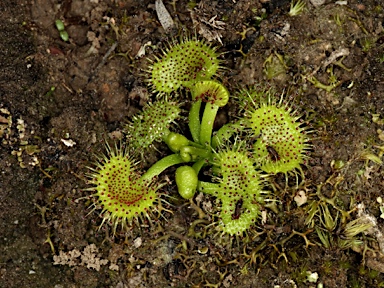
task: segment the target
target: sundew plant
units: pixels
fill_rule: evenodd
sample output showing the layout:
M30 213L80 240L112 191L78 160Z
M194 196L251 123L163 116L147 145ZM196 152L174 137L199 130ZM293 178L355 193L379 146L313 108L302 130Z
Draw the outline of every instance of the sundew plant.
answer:
M175 180L179 195L185 199L192 199L199 191L217 199L218 213L214 224L219 233L237 237L246 234L248 229L260 221L261 213L269 196L265 188L270 175L296 173L306 161L308 151L310 147L307 129L301 122L297 112L279 96L269 89L256 89L243 90L232 95L219 79L219 75L224 67L215 48L196 38L185 38L178 42L173 42L162 54L151 59L146 72L148 84L158 100L149 103L122 128L127 136L124 150L108 148L105 156L101 157L89 176L91 186L88 190L94 191L95 204L94 209L102 208L103 222L112 222L114 233L119 224L125 227L143 219L151 219L151 215L162 210L162 204L165 200L161 192L158 176L172 166L176 167ZM169 148L170 153L155 163L146 171L137 171L136 166L137 160L135 155L145 158L149 150L155 149L154 142L164 142ZM212 131L219 109L227 105L230 99L238 102L239 114L237 119L224 125L218 131ZM188 132L182 133L177 130L179 121L188 121ZM189 111L183 111L183 106L189 106ZM186 100L179 94L188 95ZM190 105L181 105L187 101Z

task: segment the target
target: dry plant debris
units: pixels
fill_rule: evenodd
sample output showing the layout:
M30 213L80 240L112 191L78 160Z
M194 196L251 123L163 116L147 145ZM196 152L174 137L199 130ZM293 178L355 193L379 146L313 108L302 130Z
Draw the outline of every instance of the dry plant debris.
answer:
M54 265L69 265L70 267L77 266L84 266L90 269L94 269L97 271L99 271L102 265L106 265L109 261L105 259L101 259L99 254L98 249L95 244L90 244L84 248L83 252L81 252L77 249L72 250L67 252L61 251L60 250L59 255L53 255ZM116 269L116 265L111 263L110 269Z

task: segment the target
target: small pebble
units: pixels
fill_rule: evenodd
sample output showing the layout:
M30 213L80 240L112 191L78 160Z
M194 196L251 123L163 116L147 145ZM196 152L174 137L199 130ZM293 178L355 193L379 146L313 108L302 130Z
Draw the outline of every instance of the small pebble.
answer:
M311 4L316 7L323 5L325 2L325 0L310 0Z

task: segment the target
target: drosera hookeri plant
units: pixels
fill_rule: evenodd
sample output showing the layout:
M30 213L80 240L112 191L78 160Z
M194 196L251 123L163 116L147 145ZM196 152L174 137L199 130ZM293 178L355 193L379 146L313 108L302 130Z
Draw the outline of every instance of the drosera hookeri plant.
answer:
M136 170L133 158L127 152L108 148L108 156L102 157L92 173L90 183L94 186L88 190L96 191L94 195L98 200L94 210L101 205L103 221L111 221L115 230L120 221L124 227L138 221L142 218L150 218L151 212L165 209L160 205L164 201L159 189L159 175L172 166L176 166L175 179L179 194L182 198L191 200L197 191L213 196L219 204L216 208L218 219L215 223L219 233L237 237L247 236L247 231L257 222L266 200L265 183L264 176L279 173L287 174L305 164L306 152L310 147L306 128L303 128L296 113L291 106L273 98L270 90L241 92L239 97L244 114L239 113L237 122L225 124L217 132L212 131L218 110L227 105L230 98L230 91L216 78L221 66L216 49L197 39L186 38L163 51L163 56L153 59L147 70L151 89L159 94L156 101L145 106L124 128L129 149L139 152L144 160L147 155L146 150L155 149L153 143L162 141L169 147L168 154L141 173ZM173 131L180 128L177 124L188 113L188 131L179 132ZM183 99L176 93L183 88L190 95L190 99ZM202 168L206 175L203 182L200 178ZM184 107L190 107L188 111L183 111ZM189 105L181 105L187 101Z

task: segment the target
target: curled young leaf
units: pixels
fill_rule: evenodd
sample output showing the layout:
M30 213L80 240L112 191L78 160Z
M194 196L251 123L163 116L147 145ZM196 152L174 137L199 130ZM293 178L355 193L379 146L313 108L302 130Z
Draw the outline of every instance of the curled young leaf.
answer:
M175 176L175 178L178 189L179 194L185 199L191 199L194 195L196 191L198 184L198 177L196 172L192 167L188 166L182 166L178 168L177 168Z

